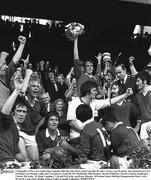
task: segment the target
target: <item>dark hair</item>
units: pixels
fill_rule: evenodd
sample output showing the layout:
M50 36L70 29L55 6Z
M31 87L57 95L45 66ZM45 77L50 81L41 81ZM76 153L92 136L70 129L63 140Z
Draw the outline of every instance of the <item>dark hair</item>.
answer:
M112 114L108 114L104 116L101 122L101 123L105 128L106 124L107 121L110 122L114 123L118 121L116 119Z
M88 63L88 62L93 64L93 61L88 59L88 61L87 59L84 63L84 67L86 67L86 63Z
M48 123L50 117L55 116L58 118L59 121L59 116L58 112L54 111L51 111L47 113L45 119L45 129L47 127Z
M14 112L16 108L17 105L23 107L24 105L27 109L28 111L28 106L26 100L22 97L18 96L12 108L12 112Z
M114 69L120 66L123 70L126 70L126 66L122 63L121 64L117 64Z
M83 122L85 122L87 120L91 119L93 115L93 114L92 110L90 106L86 104L83 104L79 105L76 109L76 118Z
M125 84L122 84L118 81L117 81L113 83L112 86L113 88L114 85L118 86L119 90L118 94L120 95L126 92L126 88Z
M143 81L146 80L148 85L150 85L150 81L151 81L149 73L146 71L142 71L140 72L136 75L136 79L139 78Z
M63 99L59 98L60 99L56 99L55 102L55 107L58 102L62 102L63 105L64 103Z
M48 76L51 72L54 76L55 74L55 72L53 70L49 70L51 71L48 71Z
M88 94L90 94L90 90L93 88L97 88L97 83L95 82L89 81L87 81L83 83L80 88L81 97L83 97L87 95Z

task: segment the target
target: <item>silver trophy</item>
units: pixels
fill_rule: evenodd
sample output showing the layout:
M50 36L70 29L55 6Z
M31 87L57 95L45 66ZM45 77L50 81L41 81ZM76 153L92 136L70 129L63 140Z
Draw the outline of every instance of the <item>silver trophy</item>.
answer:
M83 25L79 23L73 22L65 26L65 34L67 38L71 41L75 40L74 39L74 37L78 36L84 33L84 25Z

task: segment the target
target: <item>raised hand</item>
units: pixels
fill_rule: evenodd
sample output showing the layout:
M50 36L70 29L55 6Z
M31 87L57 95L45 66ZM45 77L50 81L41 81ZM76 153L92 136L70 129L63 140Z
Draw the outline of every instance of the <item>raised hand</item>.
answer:
M25 63L23 64L27 66L29 62L29 58L30 54L29 53L26 59L20 59Z
M32 69L32 63L29 63L28 68L31 69Z
M78 36L76 35L73 36L73 41L78 40Z
M18 40L21 44L25 44L26 42L26 37L22 36L20 36L19 35Z
M30 54L29 53L26 59L21 59L24 63L24 67L28 67L27 66L29 62L29 58Z
M151 57L151 44L148 50L148 53Z
M19 91L20 91L23 85L23 81L22 77L18 74L14 77L14 85L16 90Z
M48 70L49 68L49 61L46 61L45 65L45 69Z
M97 59L100 63L102 58L102 53L100 52L99 51L98 56L95 56L96 60Z
M44 65L44 61L42 61L44 60L40 61L40 66L43 66Z
M72 67L69 73L72 74L74 74L74 68Z
M5 60L9 54L10 53L8 53L4 51L3 50L0 54L0 59L4 59Z
M30 76L33 72L33 70L31 69L26 69L26 74L30 74Z
M135 58L132 56L130 56L129 59L129 63L132 64L133 64L133 62Z
M132 88L127 88L126 92L127 96L129 96L133 94L133 92Z

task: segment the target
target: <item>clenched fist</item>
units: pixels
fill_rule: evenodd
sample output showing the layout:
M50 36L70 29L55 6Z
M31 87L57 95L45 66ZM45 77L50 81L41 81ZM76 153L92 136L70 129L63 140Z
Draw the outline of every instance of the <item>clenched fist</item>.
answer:
M132 56L130 57L129 58L129 63L132 64L135 58Z
M40 66L43 66L44 65L44 61L42 61L44 60L40 61Z
M126 96L129 96L133 94L133 92L132 88L127 88L126 94L128 95Z
M148 50L148 53L151 57L151 44Z
M19 36L18 39L19 42L23 44L27 43L26 42L26 37L22 36Z

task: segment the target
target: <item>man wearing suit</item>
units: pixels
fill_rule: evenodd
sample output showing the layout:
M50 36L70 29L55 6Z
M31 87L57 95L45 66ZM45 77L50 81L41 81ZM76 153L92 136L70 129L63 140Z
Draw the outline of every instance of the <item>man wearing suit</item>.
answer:
M52 102L53 102L58 99L62 97L61 94L61 87L60 82L59 84L56 80L55 75L53 71L50 71L48 74L48 79L46 79L44 75L44 71L41 71L41 73L43 84L45 91L49 93L51 103Z
M132 88L133 92L133 95L129 97L128 96L129 101L130 99L131 101L137 92L136 84L136 80L135 76L129 75L127 72L126 68L124 64L119 64L117 65L116 65L114 69L117 77L120 84L124 84L126 86L126 90L128 88Z

